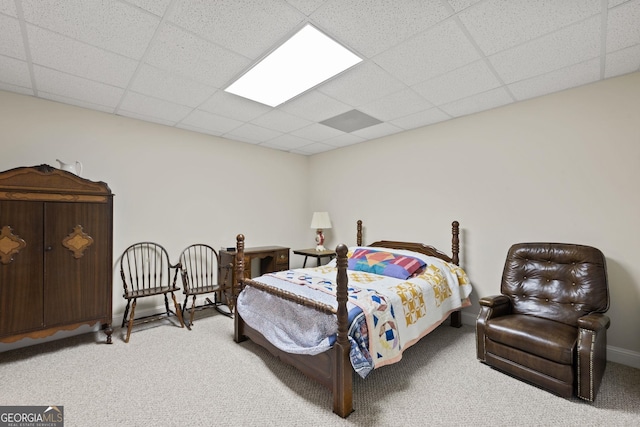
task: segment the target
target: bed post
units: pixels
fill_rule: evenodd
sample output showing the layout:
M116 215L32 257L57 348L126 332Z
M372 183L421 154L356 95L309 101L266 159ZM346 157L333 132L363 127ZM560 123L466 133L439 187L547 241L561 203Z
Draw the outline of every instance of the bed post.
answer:
M362 244L362 220L358 220L357 223L357 240L356 242L357 246L361 246Z
M338 329L336 342L333 347L334 355L333 395L333 412L342 417L347 417L353 410L353 398L352 369L349 357L350 347L350 343L348 339L348 319L347 304L348 296L347 255L348 249L346 245L341 244L336 247L337 261L337 313ZM361 221L358 221L358 225L361 226Z
M455 265L459 265L459 221L452 221L452 261ZM451 313L450 318L450 326L458 328L462 326L461 310L458 310Z
M234 341L238 343L246 340L244 333L244 323L237 310L237 297L243 286L244 272L244 242L245 238L243 234L238 234L237 237L235 261L235 278L232 278L232 282L231 297L235 308L234 319Z
M452 262L457 265L459 265L459 221L453 221L452 224Z

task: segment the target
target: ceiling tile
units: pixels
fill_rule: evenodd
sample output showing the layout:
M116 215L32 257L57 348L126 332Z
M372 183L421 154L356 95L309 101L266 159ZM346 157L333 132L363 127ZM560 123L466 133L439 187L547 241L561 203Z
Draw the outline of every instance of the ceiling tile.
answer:
M0 90L17 93L25 95L33 96L34 94L33 90L30 88L15 85L7 83L4 83L0 82Z
M366 56L370 57L380 53L398 44L407 38L432 26L449 16L449 12L440 1L406 0L399 2L395 0L363 0L355 1L333 0L327 2L310 16L326 31L348 47Z
M27 31L31 46L31 56L33 63L81 77L120 87L126 88L137 66L137 62L124 56L110 52L38 27L28 24Z
M200 105L199 109L227 117L232 117L238 120L246 121L250 121L270 111L270 107L226 92L222 90L218 90L206 101Z
M249 60L237 54L222 48L172 25L163 25L154 43L145 58L146 62L158 68L177 73L201 83L219 88L225 85L244 68L249 65Z
M628 73L634 72L640 70L640 44L628 48L611 53L606 55L606 67L605 78L609 78Z
M352 145L366 141L366 139L352 134L344 133L344 134L334 137L328 139L322 142L325 144L336 147L342 147Z
M19 22L17 19L6 16L0 14L0 55L4 55L18 59L26 60L26 56L24 47L23 38Z
M217 89L211 86L205 85L173 73L144 64L139 70L130 86L130 90L140 93L162 99L170 102L195 108L201 104L211 96Z
M443 121L449 120L453 117L447 114L438 108L431 108L431 109L390 121L391 124L407 130L429 125Z
M279 109L309 120L318 122L342 113L352 109L352 106L333 98L318 91L310 91L280 106Z
M167 9L167 7L171 2L173 0L128 0L129 2L158 16L163 16Z
M515 96L517 100L523 100L563 90L569 88L597 81L600 77L600 58L590 60L545 74L521 81L508 85L510 91Z
M0 14L2 14L9 15L13 17L17 17L17 14L15 4L15 0L0 0Z
M158 17L127 4L119 1L102 1L68 0L61 2L57 0L22 0L22 4L25 20L40 27L48 29L89 44L137 59L143 55L160 21Z
M606 48L608 53L635 45L640 43L640 0L630 1L619 6L609 10L608 14L607 33L607 44Z
M454 10L454 11L458 12L463 10L483 0L448 0L447 2L449 3Z
M248 58L257 59L265 54L283 41L285 37L292 34L292 30L301 25L305 17L302 13L291 7L284 1L265 0L219 1L213 2L198 0L185 0L177 2L169 21L204 38L228 49L241 54Z
M384 69L408 85L412 85L443 74L480 59L478 51L468 39L455 20L450 19L435 27L414 37L372 59Z
M182 120L190 113L191 109L184 106L148 96L129 91L125 96L117 112L125 115L125 112L135 112L143 115L149 117L157 118L174 124Z
M308 155L315 154L332 150L336 148L336 147L321 143L313 143L302 147L298 149L291 149L291 153L297 154Z
M277 131L261 127L250 123L246 123L224 135L232 139L236 137L245 142L259 143L267 141L283 134Z
M325 0L286 0L288 3L300 11L304 14L308 16L309 15L325 2Z
M359 107L359 110L378 119L385 121L391 120L409 115L419 111L432 108L434 105L429 102L410 88L406 88L366 104Z
M195 110L180 122L180 126L184 125L196 127L214 132L215 134L220 135L231 131L237 128L243 124L243 122L200 110Z
M498 88L483 93L477 94L467 98L456 101L440 106L443 111L452 116L458 117L502 106L513 102L513 100L504 88Z
M298 136L307 139L311 141L319 142L341 135L345 132L317 123L315 123L308 126L302 128L295 131L291 132L291 135Z
M487 65L484 60L480 60L444 75L432 79L415 85L411 88L428 100L434 105L438 106L455 100L460 99L495 88L501 85L501 84Z
M307 120L276 109L274 109L260 116L250 122L256 125L270 129L286 133L296 130L309 125L311 122Z
M402 131L403 129L393 125L389 123L381 123L376 125L375 125L358 130L351 133L353 135L361 137L367 140L372 139L378 138L389 135L397 133Z
M621 4L630 1L628 0L608 0L608 7L611 8L612 8Z
M113 113L115 108L107 106L96 104L95 103L66 97L61 95L49 93L41 90L38 93L38 97L65 104L72 105L88 109L100 111L107 113ZM139 117L139 118L143 120L145 118Z
M28 64L24 61L4 56L0 56L0 68L2 71L2 81L5 83L29 89L31 88L31 82Z
M34 76L37 83L36 90L42 91L85 102L115 108L123 94L124 90L120 88L74 76L54 70L35 65L33 67Z
M341 78L332 80L318 87L318 91L330 96L340 101L355 107L368 103L405 88L401 82L372 62L366 62L355 66L341 75Z
M141 113L124 110L119 110L117 114L121 116L142 120L143 121L156 123L168 126L174 126L176 122L174 120L170 120L164 119L159 117L146 115Z
M314 142L303 138L287 134L275 137L266 142L259 144L262 146L279 149L287 151L294 149L298 149L309 145Z
M519 1L490 0L480 3L461 12L458 16L484 54L490 55L511 48L590 17L599 13L601 8L601 1L568 0L554 1Z
M600 17L594 17L556 32L491 56L490 61L504 82L508 84L522 80L594 58L600 56Z

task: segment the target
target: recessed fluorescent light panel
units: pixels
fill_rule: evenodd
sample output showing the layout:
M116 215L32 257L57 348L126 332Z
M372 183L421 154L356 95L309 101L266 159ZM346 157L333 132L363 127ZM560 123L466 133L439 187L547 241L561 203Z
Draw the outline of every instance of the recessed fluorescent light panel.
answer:
M312 26L308 24L298 32L229 86L225 91L274 107L306 91L362 61L362 59L346 48Z

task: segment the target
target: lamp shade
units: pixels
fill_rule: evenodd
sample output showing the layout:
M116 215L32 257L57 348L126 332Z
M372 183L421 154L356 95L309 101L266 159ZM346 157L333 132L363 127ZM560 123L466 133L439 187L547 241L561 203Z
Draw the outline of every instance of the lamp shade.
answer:
M331 221L328 212L314 212L313 214L310 228L317 229L328 229L332 227Z

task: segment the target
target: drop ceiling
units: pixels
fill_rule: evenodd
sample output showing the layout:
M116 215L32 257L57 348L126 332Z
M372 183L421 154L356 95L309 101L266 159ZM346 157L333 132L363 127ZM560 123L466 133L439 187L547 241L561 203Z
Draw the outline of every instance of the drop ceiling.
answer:
M413 129L640 70L640 0L290 0L0 0L0 90L23 94L289 152L310 155ZM364 58L360 64L274 109L225 92L224 88L305 24L311 23ZM372 124L358 130L340 130L321 123L346 113L372 116Z

